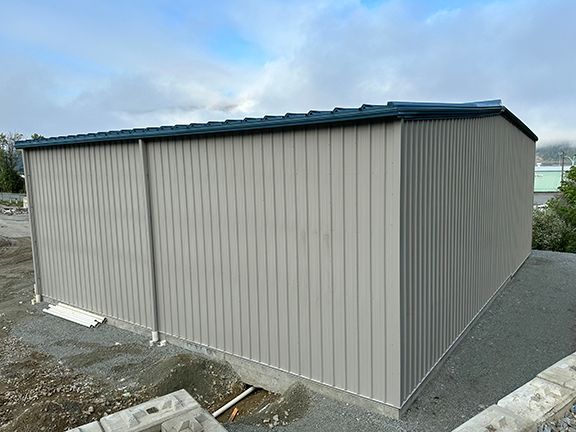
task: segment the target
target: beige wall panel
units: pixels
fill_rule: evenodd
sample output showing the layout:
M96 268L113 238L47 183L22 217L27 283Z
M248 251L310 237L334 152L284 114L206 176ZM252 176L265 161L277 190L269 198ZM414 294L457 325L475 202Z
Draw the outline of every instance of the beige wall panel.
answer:
M41 269L43 294L53 299L147 327L151 326L150 280L147 272L148 248L146 233L141 163L137 144L118 143L112 146L67 147L27 151L36 215L39 265Z
M387 297L398 298L398 283L387 292L386 240L387 200L387 168L389 153L395 157L394 168L399 185L400 122L206 138L165 140L148 143L160 313L159 326L162 332L258 362L377 400L386 402L399 400L399 384L394 388L387 384L386 357L399 358L399 344L393 356L386 347ZM400 214L397 205L391 213Z

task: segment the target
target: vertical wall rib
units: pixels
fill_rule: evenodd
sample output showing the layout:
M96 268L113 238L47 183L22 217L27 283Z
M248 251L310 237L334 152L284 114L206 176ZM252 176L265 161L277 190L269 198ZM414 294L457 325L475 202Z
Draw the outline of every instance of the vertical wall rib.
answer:
M402 400L407 400L432 368L496 291L522 263L531 251L532 182L534 157L534 142L501 117L405 122L402 133L401 268L401 284L403 320L402 333Z
M389 210L387 196L390 188L399 188L400 123L396 122L206 138L163 140L148 143L155 244L158 250L157 265L161 331L377 400L398 404L400 392L386 380L398 373L391 370L399 356L399 344L391 345L398 355L391 354L387 346L387 323L400 318L392 312L399 285L392 286L392 301L388 304L386 253ZM387 174L386 167L394 160L394 175ZM400 214L396 205L391 212Z
M46 149L37 149L27 152L38 219L38 241L40 265L43 270L44 295L83 308L147 327L150 323L148 288L150 282L144 271L148 258L141 246L146 236L143 200L140 178L142 174L137 144L118 143L112 146L69 147Z

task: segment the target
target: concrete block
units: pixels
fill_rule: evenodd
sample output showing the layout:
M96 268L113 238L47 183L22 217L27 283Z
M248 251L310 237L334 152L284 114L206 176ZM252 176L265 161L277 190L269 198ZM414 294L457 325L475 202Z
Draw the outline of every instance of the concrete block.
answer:
M161 432L226 432L226 429L213 417L204 410L200 408L199 409L188 412L175 418L163 423Z
M100 425L98 421L96 421L91 423L72 429L71 429L66 432L102 432L103 430Z
M540 373L538 377L569 388L576 391L576 354L571 354Z
M498 402L498 406L506 409L518 416L523 417L537 424L548 420L557 414L562 413L570 406L574 396L574 392L570 389L537 377L527 383L502 399Z
M105 432L159 432L162 423L187 412L200 408L199 404L184 390L180 390L170 394L151 400L134 407L129 408L102 418L100 424Z
M536 426L533 422L518 416L511 412L503 408L496 405L492 405L454 430L453 432L530 432L534 430Z

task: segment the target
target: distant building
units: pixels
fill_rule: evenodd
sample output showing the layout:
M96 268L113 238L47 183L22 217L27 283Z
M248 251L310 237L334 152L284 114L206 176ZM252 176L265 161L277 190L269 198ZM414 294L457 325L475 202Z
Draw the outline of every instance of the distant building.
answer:
M534 205L543 205L550 199L558 195L562 176L562 166L543 166L538 164L535 168L534 179ZM564 173L570 168L569 166L564 168Z

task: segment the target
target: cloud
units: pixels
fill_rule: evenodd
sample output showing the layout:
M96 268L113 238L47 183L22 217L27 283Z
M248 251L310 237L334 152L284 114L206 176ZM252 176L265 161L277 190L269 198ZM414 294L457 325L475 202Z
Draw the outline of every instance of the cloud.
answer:
M576 106L572 100L576 92L576 83L572 71L576 70L576 56L570 56L572 41L576 40L576 28L569 23L576 17L576 3L556 1L548 2L513 1L477 4L456 10L441 10L428 17L417 16L406 3L389 2L376 9L353 8L346 17L326 11L316 17L300 46L288 56L277 59L261 72L261 85L254 85L248 94L268 110L283 106L305 109L310 106L326 108L337 104L358 105L364 102L380 103L391 99L457 101L500 98L546 140L576 138L576 124L570 121L576 114Z
M141 1L136 8L127 2L116 5L106 1L59 1L52 8L37 0L6 6L8 19L0 32L0 56L10 59L10 66L0 68L0 130L36 131L47 135L214 120L385 102L389 100L460 101L500 98L545 141L576 139L576 106L573 101L576 90L576 56L571 55L572 41L576 40L576 3L566 0L515 0L482 2L356 1L258 1L213 3L180 1L165 2Z

